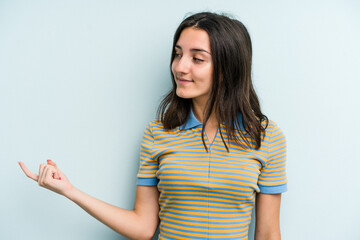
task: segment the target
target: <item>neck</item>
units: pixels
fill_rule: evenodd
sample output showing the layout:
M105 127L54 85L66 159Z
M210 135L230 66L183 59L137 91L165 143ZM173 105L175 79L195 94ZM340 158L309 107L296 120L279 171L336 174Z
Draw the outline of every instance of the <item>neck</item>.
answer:
M193 99L192 103L194 116L202 123L204 123L205 112L205 108L206 102L200 102L194 99ZM218 122L214 111L212 111L206 125L209 126L218 126Z

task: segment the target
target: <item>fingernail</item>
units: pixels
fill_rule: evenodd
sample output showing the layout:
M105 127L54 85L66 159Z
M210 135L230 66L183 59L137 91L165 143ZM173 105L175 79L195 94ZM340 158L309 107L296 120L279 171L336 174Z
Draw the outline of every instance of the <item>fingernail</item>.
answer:
M47 160L47 163L51 162L49 161L51 160Z
M59 180L61 180L61 177L59 177Z

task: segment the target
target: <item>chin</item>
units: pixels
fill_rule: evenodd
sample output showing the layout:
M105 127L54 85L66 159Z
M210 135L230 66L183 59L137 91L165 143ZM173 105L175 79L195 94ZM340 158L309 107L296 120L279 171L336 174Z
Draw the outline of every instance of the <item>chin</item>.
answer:
M180 98L187 99L191 99L192 97L184 95L179 94L181 95L177 94L175 94Z
M176 95L181 98L188 99L192 98L193 97L189 94L184 93L186 92L180 91L176 91Z

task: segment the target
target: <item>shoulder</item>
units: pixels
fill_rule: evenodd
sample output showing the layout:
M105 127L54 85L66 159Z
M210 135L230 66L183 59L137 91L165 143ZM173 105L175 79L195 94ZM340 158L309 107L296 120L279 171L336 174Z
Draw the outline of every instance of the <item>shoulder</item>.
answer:
M282 130L279 126L275 121L269 119L267 123L264 120L262 123L262 127L265 128L264 134L262 138L262 142L261 144L263 148L267 149L267 151L271 151L274 147L276 148L277 146L284 145L286 146L286 138Z
M264 138L262 139L262 143L267 150L270 155L273 153L286 151L286 138L282 130L278 125L277 123L271 120L269 120L266 128ZM267 124L263 125L265 127L266 125Z
M153 130L154 129L164 129L164 127L162 123L160 118L156 118L154 119L148 123L147 128L149 128Z
M155 135L164 134L170 134L179 130L179 127L176 128L171 130L167 130L165 129L163 124L160 118L156 118L149 122L147 126L145 131L148 131Z
M169 130L170 129L165 129L164 125L159 117L149 122L145 130L145 133L147 133L153 137L155 141L158 140L174 140L181 136L186 135L186 131L182 130L180 126L174 128Z
M261 122L263 128L264 126L265 130L265 135L268 137L273 137L274 135L281 134L283 135L283 132L279 126L275 121L269 119L266 123L266 121Z

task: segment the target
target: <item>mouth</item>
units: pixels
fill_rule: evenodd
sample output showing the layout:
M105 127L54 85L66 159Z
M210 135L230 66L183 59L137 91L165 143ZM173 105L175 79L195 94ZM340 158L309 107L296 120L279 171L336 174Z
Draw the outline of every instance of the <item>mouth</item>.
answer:
M178 82L182 84L185 84L193 82L192 80L182 79L184 78L178 78Z

